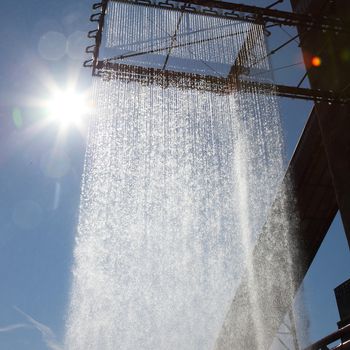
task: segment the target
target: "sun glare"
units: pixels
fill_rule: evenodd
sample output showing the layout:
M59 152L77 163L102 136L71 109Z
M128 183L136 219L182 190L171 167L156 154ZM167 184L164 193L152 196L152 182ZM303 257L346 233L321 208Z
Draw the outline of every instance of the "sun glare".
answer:
M47 109L49 116L49 118L58 123L63 127L67 127L71 125L75 125L78 126L82 124L84 116L87 114L88 110L86 97L82 94L80 94L72 90L68 90L64 91L58 91L53 94L52 98L47 101Z

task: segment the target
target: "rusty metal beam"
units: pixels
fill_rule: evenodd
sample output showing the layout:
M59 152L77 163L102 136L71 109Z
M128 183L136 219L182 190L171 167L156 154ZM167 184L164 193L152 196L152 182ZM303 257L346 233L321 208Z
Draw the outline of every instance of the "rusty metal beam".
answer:
M249 68L240 66L233 66L228 77L214 76L167 70L132 65L119 63L114 63L103 61L98 61L96 68L105 79L120 79L130 81L136 81L148 85L160 85L164 87L172 86L185 89L192 89L203 90L226 94L232 93L235 91L248 92L252 89L259 89L262 94L272 92L281 97L310 100L317 102L321 102L345 104L349 102L349 97L341 95L331 91L326 91L300 88L270 83L265 83L257 80L240 78L240 75L245 72L249 72Z
M225 78L191 73L170 71L159 68L152 68L118 63L114 63L99 61L96 68L101 72L102 79L118 79L128 81L128 82L135 81L145 85L158 85L164 87L175 86L184 89L193 89L217 92L218 93L227 94L233 91L237 85L234 79L229 80Z
M303 350L321 350L325 349L326 346L331 344L344 337L346 337L350 336L350 324L346 326L327 336L308 347ZM349 341L345 343L347 344L340 344L342 345L333 349L350 349L350 341Z

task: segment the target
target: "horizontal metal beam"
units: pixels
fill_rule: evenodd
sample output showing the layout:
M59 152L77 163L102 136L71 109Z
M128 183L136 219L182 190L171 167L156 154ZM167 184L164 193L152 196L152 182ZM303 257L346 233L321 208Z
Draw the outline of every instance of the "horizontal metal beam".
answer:
M346 326L329 335L306 348L303 350L320 350L324 349L329 345L342 338L346 336L350 336L350 324ZM350 349L350 341L349 341L344 344L343 343L344 347L335 348L338 349Z
M107 79L118 79L128 81L135 81L145 85L158 85L164 87L174 86L185 89L193 89L217 92L217 93L228 94L237 86L235 79L226 79L228 78L211 76L200 74L181 72L177 72L169 70L164 70L160 68L153 68L124 64L107 62L103 61L98 61L96 68L102 78Z
M247 92L251 89L259 89L261 93L274 91L277 96L321 102L338 103L344 104L349 102L350 98L331 91L324 91L294 87L245 79L239 76L243 73L249 72L249 68L245 67L237 66L231 72L229 77L221 77L167 70L159 68L153 68L102 61L98 61L96 67L96 71L106 79L119 79L131 81L136 81L148 85L156 84L164 87L173 86L184 88L211 91L218 93L227 94L237 91Z
M350 96L343 96L339 94L332 91L325 91L321 90L311 89L281 85L277 84L278 85L274 85L276 90L276 94L279 96L288 98L297 99L307 100L317 102L323 102L336 103L345 104L350 102Z

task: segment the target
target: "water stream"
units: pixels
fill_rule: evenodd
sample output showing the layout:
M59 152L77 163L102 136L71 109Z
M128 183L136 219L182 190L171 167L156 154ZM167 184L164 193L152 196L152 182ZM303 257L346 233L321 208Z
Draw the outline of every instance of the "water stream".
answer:
M277 104L273 89L262 93L257 87L229 94L179 86L166 87L124 81L116 78L107 80L96 78L93 83L93 100L96 106L91 116L81 198L80 214L75 247L72 287L67 319L65 345L68 350L212 350L243 272L249 269L249 255L263 224L284 169L283 141ZM247 54L238 59L254 68L268 68L262 27L210 17L188 15L179 31L179 39L196 41L188 50L181 48L173 51L173 57L207 62L203 70L210 71L210 64L224 65L237 58L237 52L244 44L247 34L231 35L217 45L204 40L210 35L227 34L248 32L253 39ZM127 42L142 42L140 46L155 47L170 39L166 32L175 27L180 13L172 11L160 14L152 7L141 17L142 8L115 2L109 11L106 49L124 46L123 50L137 50ZM122 27L129 29L127 38L119 35ZM259 309L255 326L259 328ZM184 33L190 29L190 40ZM248 273L253 284L254 276Z

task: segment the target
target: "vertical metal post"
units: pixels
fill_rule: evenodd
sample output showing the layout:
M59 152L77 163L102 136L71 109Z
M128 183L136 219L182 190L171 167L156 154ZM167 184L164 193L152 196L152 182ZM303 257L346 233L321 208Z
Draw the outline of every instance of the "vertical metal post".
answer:
M324 103L316 106L317 115L329 168L339 209L344 227L349 247L350 249L350 107L346 106L334 105L330 106Z
M333 187L350 249L350 107L346 105L330 105L323 102L315 105L315 110L329 169L332 179ZM349 82L350 76L350 63L342 58L341 53L348 48L349 36L344 34L311 30L301 36L301 47L304 53L304 58L307 66L312 56L320 56L322 63L320 67L308 67L308 75L312 89L323 89L332 90L344 95L350 90ZM326 11L329 16L336 17L343 21L350 17L350 2L346 0L338 0L330 7L331 2L315 0L290 0L294 9L302 9L311 13L315 16Z

